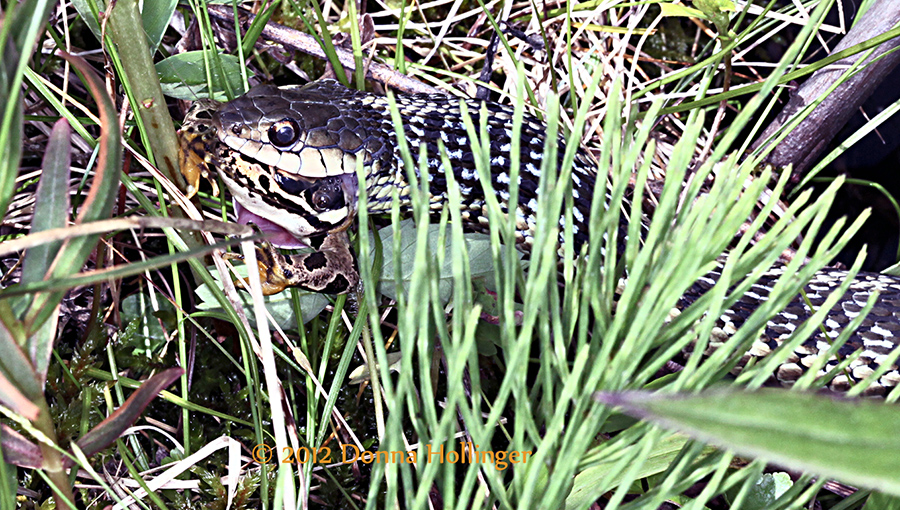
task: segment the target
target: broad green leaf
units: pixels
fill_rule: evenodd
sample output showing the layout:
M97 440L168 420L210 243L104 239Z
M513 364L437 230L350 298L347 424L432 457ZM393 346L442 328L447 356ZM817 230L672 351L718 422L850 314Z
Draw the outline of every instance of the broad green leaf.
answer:
M415 223L411 218L400 222L401 252L395 255L393 248L393 226L381 228L378 233L382 243L383 261L380 282L378 288L379 292L392 299L396 299L395 285L396 281L394 257L398 255L403 273L399 277L403 287L407 288L413 273L416 253L416 242L417 232ZM428 227L428 252L434 257L438 251L446 253L441 267L437 268L439 275L439 295L443 304L450 299L453 287L453 264L451 256L451 237L448 231L443 245L439 245L439 234L441 227L431 223ZM494 271L490 237L484 234L468 233L464 236L469 259L470 271L473 279L483 277L489 280Z
M142 354L149 355L156 352L159 347L168 341L166 330L176 329L174 305L167 299L157 299L158 310L154 308L149 296L145 293L134 293L125 298L121 305L122 323L128 325L121 339L121 346L130 346L135 350L134 354ZM160 325L160 319L164 321Z
M352 384L359 384L370 380L370 374L368 365L364 364L354 369L349 375L348 383ZM387 353L387 358L389 365L389 369L394 372L399 372L401 363L402 353L398 351Z
M597 464L581 471L575 478L572 490L566 501L566 509L586 508L606 492L622 483L624 474L618 462L620 458L630 456L629 451L641 449L641 445L632 445L614 459ZM674 434L659 441L648 455L644 459L641 469L636 476L639 480L666 471L691 439L681 434ZM716 450L711 447L703 448L702 456L708 455Z
M147 38L151 53L155 53L158 46L168 26L177 5L177 0L155 0L151 1L144 1L141 5L141 16L143 25Z
M704 18L712 21L721 35L729 37L734 36L729 31L730 15L727 13L736 11L734 3L730 0L694 0L694 5L704 13Z
M772 507L776 500L784 494L792 486L793 482L788 474L784 472L778 472L774 473L763 473L756 481L753 485L740 506L741 510L765 510ZM739 492L741 487L738 487L726 494L732 498Z
M273 295L264 297L265 305L277 325L285 330L296 330L298 326L290 291L286 291ZM319 315L330 302L324 294L300 291L300 306L302 313L302 323L304 324ZM210 312L220 312L222 309L214 294L207 285L203 283L195 291L201 302L197 304L198 309ZM239 290L238 295L243 306L246 317L252 326L256 327L255 316L253 309L253 301L249 293L243 290ZM246 265L237 265L235 269L240 276L246 276ZM221 289L221 278L217 270L210 268L210 272L216 280Z
M157 63L156 67L164 94L177 99L190 100L210 97L217 100L223 101L227 99L226 90L239 91L243 90L243 85L241 77L241 64L238 58L232 55L224 54L218 55L218 60L221 64L221 69L216 65L210 66L210 74L213 90L209 91L207 75L207 61L214 62L213 55L207 55L207 60L204 60L204 51L191 51L169 57Z
M693 4L699 9L709 14L729 12L733 12L736 10L736 6L732 0L693 0Z
M886 494L876 492L870 495L867 500L863 510L900 510L900 497L886 495Z
M19 392L33 402L42 397L43 386L41 382L42 378L37 376L27 354L18 343L16 337L6 324L7 319L4 313L4 321L0 321L0 372L14 387L16 393L6 393L2 395L2 400L11 402L17 399Z
M33 219L30 232L35 233L51 229L64 227L67 223L67 217L71 210L68 192L68 185L71 157L70 137L72 132L66 119L60 119L54 126L49 137L44 156L41 175L36 194ZM21 283L30 283L43 280L53 260L53 256L57 253L62 245L62 241L52 241L45 244L28 249L24 259Z
M50 134L44 155L41 176L37 189L31 233L35 233L65 226L71 210L68 189L71 159L71 130L67 120L61 118L54 126ZM62 241L52 241L27 250L24 258L21 283L32 283L42 281L47 274L56 255L62 247ZM46 321L35 331L29 340L29 353L35 372L43 384L57 330L54 321ZM30 296L18 297L16 305L23 313L31 299Z
M177 0L153 0L140 3L142 23L150 49L151 53L155 53L158 46L168 26L177 5ZM101 41L101 32L97 17L90 4L95 4L101 11L106 10L108 6L106 1L100 0L93 2L86 0L73 0L72 3L79 15L97 39Z
M711 391L695 395L639 392L599 393L594 396L605 405L622 407L627 413L748 456L757 457L787 467L900 496L900 437L897 433L897 425L900 421L900 408L877 401L861 400L843 400L815 394L768 389L751 392L733 391Z
M73 67L79 71L85 84L97 102L101 121L101 132L99 150L93 182L76 218L76 225L109 217L117 192L123 157L123 149L117 121L117 111L102 82L85 60L61 52L60 56L67 59ZM60 252L56 254L51 277L58 278L68 276L80 270L95 247L99 236L92 235L71 239ZM36 332L54 312L63 295L62 291L37 295L25 318L26 330L30 333Z

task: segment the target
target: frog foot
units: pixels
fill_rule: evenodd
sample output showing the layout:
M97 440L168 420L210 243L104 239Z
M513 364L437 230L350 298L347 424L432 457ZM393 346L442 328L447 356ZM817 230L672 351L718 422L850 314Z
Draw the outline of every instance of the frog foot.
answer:
M338 294L348 293L359 284L359 275L346 231L341 231L310 239L311 245L316 251L292 255L285 255L276 250L270 242L258 243L255 248L258 268L263 294L268 295L279 293L289 287L295 287L317 293ZM243 258L236 254L226 254L227 259ZM250 288L245 278L241 283L246 288Z

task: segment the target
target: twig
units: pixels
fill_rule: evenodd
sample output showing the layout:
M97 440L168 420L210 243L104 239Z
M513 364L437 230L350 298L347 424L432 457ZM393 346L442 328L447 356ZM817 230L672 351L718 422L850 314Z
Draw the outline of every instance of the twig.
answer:
M298 51L323 59L327 59L325 52L318 44L314 37L294 29L269 21L262 30L261 37L282 45L290 49ZM442 90L427 85L413 78L399 73L393 69L383 64L373 62L367 69L367 77L388 87L408 93L445 94ZM235 14L230 6L209 5L209 15L216 20L232 22ZM345 68L355 70L355 62L352 52L339 48L334 48L341 63ZM246 29L256 16L248 13L240 20L242 28Z

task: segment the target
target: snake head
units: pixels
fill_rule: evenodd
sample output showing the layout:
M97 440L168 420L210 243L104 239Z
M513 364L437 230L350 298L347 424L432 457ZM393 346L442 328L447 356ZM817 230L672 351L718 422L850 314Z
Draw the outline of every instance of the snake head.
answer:
M219 173L237 202L249 213L269 220L303 242L310 237L345 230L351 223L356 213L358 188L356 175L357 155L370 159L360 136L361 128L334 106L333 98L316 88L278 87L260 84L243 96L218 108L209 118L210 130L216 137L215 158ZM277 243L285 247L291 243Z
M259 218L266 218L284 231L273 244L283 247L305 242L311 237L345 230L351 224L356 212L357 197L356 154L367 154L352 119L342 119L340 112L329 101L334 99L320 89L260 85L236 100L226 103L199 100L187 114L180 135L182 172L187 180L190 195L196 191L201 176L207 178L211 170L217 170L238 204L239 222L243 214L259 225ZM289 241L292 235L298 242Z
M357 155L362 155L367 160L364 141L360 136L361 126L334 103L334 98L325 95L318 88L276 87L269 85L259 85L240 98L224 105L216 113L213 119L220 141L232 150L256 161L287 173L310 179L336 176L355 173Z

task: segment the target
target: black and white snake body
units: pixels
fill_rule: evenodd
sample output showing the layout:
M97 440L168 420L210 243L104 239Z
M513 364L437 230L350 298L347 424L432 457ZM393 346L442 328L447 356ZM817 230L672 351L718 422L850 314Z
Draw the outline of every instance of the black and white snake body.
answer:
M281 247L313 246L316 253L285 257L272 250L261 253L266 262L282 262L286 268L267 274L273 293L291 285L329 293L349 292L358 280L345 233L357 212L359 188L356 171L360 158L365 172L368 209L374 213L389 211L395 197L408 207L410 189L387 97L345 88L335 81L323 80L301 87L258 86L229 103L198 102L189 114L181 131L184 153L183 171L194 186L205 166L217 170L235 199L242 221L250 221L273 233L272 244ZM875 290L882 295L869 316L820 372L826 373L848 355L859 355L827 385L834 390L845 390L874 372L896 348L900 325L900 278L861 272L825 321L824 328L807 340L778 369L776 377L785 384L797 380L858 313ZM446 172L451 170L463 197L461 216L471 230L488 230L485 193L478 174L459 99L443 96L397 96L395 102L402 120L404 137L415 157L423 145L427 152L427 178L431 208L438 210L448 203ZM490 184L506 214L515 214L517 246L528 253L534 241L539 184L546 136L546 125L526 112L516 144L513 138L513 108L466 99L468 113L477 130L484 112L489 140ZM597 165L585 151L577 150L572 166L572 230L576 254L588 241L591 204L595 193L609 193L605 178L597 179ZM767 324L764 337L757 341L747 357L763 357L783 342L812 313L800 296ZM721 317L723 332L738 327L770 292L769 284L782 269L773 269ZM844 270L820 270L806 289L807 297L815 308L848 277ZM893 363L865 393L882 396L900 382L898 367ZM514 147L519 147L518 201L510 203L510 170ZM712 275L700 280L682 301L684 307L716 283ZM559 137L557 166L562 162L566 141ZM627 220L621 220L620 237L627 231ZM442 154L449 162L449 169L442 163Z

